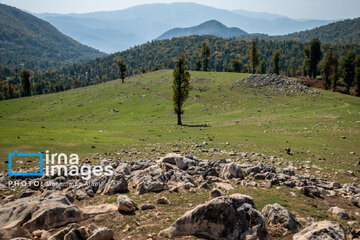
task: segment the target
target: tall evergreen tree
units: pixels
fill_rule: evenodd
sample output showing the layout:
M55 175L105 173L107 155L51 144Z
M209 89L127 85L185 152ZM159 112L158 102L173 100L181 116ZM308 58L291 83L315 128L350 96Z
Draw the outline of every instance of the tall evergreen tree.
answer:
M8 80L8 84L7 95L9 99L12 99L14 96L14 88L12 84L11 85L10 80Z
M274 64L273 71L275 74L279 74L279 69L280 71L279 66L280 56L280 52L277 50L274 52L273 59Z
M210 54L210 50L209 46L206 41L203 41L202 44L201 54L202 60L202 70L204 71L208 71L209 69L209 62Z
M30 76L30 72L28 70L24 70L22 73L21 84L21 92L22 96L29 96L31 95L31 91Z
M190 78L190 74L187 70L187 68L185 64L185 55L181 54L176 63L176 67L173 71L173 100L174 110L177 115L177 123L178 125L182 125L181 115L183 114L183 105L185 101L188 97L189 96Z
M343 58L342 65L343 74L344 82L346 83L346 87L345 91L348 95L354 82L355 74L355 66L356 54L354 51L350 50L348 50L345 58Z
M332 81L333 82L336 83L333 85L336 85L337 79L335 82L333 78L336 77L337 73L337 59L335 54L333 50L331 49L329 49L325 54L324 61L323 59L322 66L322 77L324 81L324 85L326 90L330 89Z
M251 43L250 58L250 67L253 74L255 74L256 70L257 65L258 67L259 61L259 54L256 48L256 45L254 39Z
M318 39L314 39L310 41L310 50L309 69L309 77L316 78L318 70L317 68L318 64L322 58L321 45L320 41Z
M360 96L360 56L357 56L356 60L355 75L355 81L357 85L357 90L356 88L357 94L357 96Z
M305 46L304 49L304 53L305 57L303 61L303 74L304 76L308 76L311 77L310 70L310 48L309 46Z
M333 84L333 89L334 93L336 91L339 78L339 61L337 57L336 58L336 54L334 60L333 65L334 63L333 68L333 69L330 79L331 77L331 80Z
M265 74L267 69L267 65L265 60L262 60L260 63L259 69L259 73L261 74Z
M124 80L126 76L127 68L126 64L125 64L123 59L121 59L117 61L117 64L119 68L120 77L122 81L123 84L124 82Z

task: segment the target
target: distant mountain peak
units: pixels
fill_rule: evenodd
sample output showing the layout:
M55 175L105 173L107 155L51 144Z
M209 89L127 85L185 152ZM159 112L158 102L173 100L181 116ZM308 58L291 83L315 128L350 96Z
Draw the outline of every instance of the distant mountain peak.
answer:
M230 27L230 28L226 26L220 22L214 19L207 21L196 26L187 28L175 28L168 31L163 34L157 38L157 40L168 39L170 39L176 37L180 37L194 35L214 35L214 36L226 38L237 37L241 35L246 34L246 32L238 28L234 27Z

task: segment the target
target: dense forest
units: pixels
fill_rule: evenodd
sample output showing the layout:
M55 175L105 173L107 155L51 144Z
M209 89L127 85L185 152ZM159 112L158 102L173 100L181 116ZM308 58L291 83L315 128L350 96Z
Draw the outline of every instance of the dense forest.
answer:
M175 60L182 52L186 57L186 64L190 70L200 70L201 64L201 58L200 54L203 40L207 42L210 48L209 71L234 71L234 59L238 63L237 71L246 72L250 71L249 67L250 41L241 41L233 39L225 39L212 36L191 36L189 37L175 38L171 40L162 40L149 42L140 46L135 47L125 51L99 58L84 64L76 64L57 70L52 70L44 72L33 71L30 78L32 82L32 90L33 94L37 94L48 93L95 84L119 78L119 69L117 63L118 59L124 59L128 70L128 75L161 69L173 69L175 64ZM259 54L259 58L262 63L261 69L266 69L266 72L272 72L273 56L275 51L280 51L280 59L279 63L280 73L290 76L298 76L303 74L304 48L309 44L293 41L273 41L257 40L256 45ZM2 82L3 88L3 95L10 83L14 86L15 90L19 88L21 72L4 68L0 68L0 78L8 80ZM332 48L338 57L345 56L348 49L354 50L358 56L360 53L360 45L355 45L343 44L339 45L321 44L321 48L323 53Z
M342 43L355 44L360 44L360 18L356 18L354 19L350 19L333 23L312 29L312 30L303 31L285 35L281 36L271 36L264 34L247 34L237 37L238 40L249 40L260 39L278 41L286 41L293 40L303 42L308 42L315 38L323 42L338 44Z
M86 62L100 56L104 56L104 54L92 48L83 45L58 31L57 29L48 23L16 8L0 4L0 65L10 68L25 68L35 70L42 70L54 68L58 68L72 64L76 62Z

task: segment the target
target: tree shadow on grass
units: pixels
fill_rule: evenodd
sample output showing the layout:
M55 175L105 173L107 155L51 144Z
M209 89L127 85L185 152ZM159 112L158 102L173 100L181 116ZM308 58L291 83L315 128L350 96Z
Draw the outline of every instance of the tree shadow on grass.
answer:
M200 127L198 128L207 127L212 127L210 125L206 124L184 124L181 126L188 127Z

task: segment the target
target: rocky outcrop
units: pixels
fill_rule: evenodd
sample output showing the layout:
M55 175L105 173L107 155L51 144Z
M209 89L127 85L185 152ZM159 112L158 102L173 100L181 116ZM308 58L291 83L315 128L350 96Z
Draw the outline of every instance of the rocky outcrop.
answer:
M160 232L159 235L163 237L171 238L190 235L212 239L266 239L270 239L270 238L265 225L265 220L261 213L257 211L254 203L251 197L239 194L235 194L230 196L224 196L216 198L204 204L198 206L185 214L174 222L171 227Z
M12 228L0 228L0 239L6 240L9 239L19 239L17 238L31 239L31 235L29 231L21 227L14 227Z
M105 186L103 192L104 195L113 195L119 193L124 193L128 191L128 184L124 176L120 175L119 175L114 179L109 181Z
M276 203L271 205L267 205L262 209L262 213L266 220L267 224L275 226L279 226L285 228L291 232L293 233L298 232L301 226L301 225L291 213L280 205Z
M235 84L238 85L244 84L248 87L256 88L267 87L277 92L285 93L288 95L296 95L303 92L310 93L316 93L316 91L312 90L308 87L303 85L296 80L290 79L283 75L273 74L254 74L246 78L240 79L235 81Z
M136 171L132 173L131 177L131 181L132 187L136 190L138 194L143 194L149 192L159 192L164 190L168 188L165 182L165 177L163 172L162 169L157 166L152 166L142 170Z
M22 227L30 231L33 231L39 229L49 229L65 225L69 223L81 221L89 217L87 214L83 213L77 205L72 204L73 198L66 194L54 192L52 193L46 193L37 197L32 197L22 198L6 204L0 207L0 227L3 228Z
M236 178L242 178L244 177L244 173L239 165L235 163L229 163L222 167L220 174L220 177L227 179Z
M55 234L49 237L48 240L112 240L114 236L114 231L110 229L103 227L96 227L98 226L92 224L88 227L82 226L80 226L76 224L70 224L65 228L61 230Z
M316 222L312 224L293 236L293 240L327 240L329 239L344 240L346 239L346 235L344 230L341 225L335 222L327 221L323 221L319 222Z

